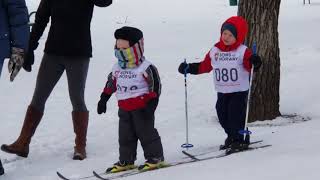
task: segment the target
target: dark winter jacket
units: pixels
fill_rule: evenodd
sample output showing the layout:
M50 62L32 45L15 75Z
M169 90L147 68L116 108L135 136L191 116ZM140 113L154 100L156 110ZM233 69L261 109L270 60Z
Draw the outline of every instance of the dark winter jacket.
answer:
M11 47L17 47L26 50L28 42L29 37L28 16L28 11L24 0L0 0L0 58L8 58L11 53Z
M53 55L63 56L80 57L92 57L92 50L90 29L90 25L93 13L94 5L101 7L109 6L112 2L112 0L41 0L40 4L37 11L35 19L35 23L32 29L30 40L30 48L34 50L37 48L38 42L44 31L51 17L51 25L47 39L45 47L45 53Z

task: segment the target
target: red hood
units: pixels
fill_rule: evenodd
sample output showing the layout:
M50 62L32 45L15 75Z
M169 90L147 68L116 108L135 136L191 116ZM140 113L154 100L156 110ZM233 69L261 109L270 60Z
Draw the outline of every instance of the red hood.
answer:
M239 47L239 45L243 44L248 31L248 25L245 19L240 16L232 16L224 22L222 26L226 23L228 23L233 24L237 31L237 41L233 45L227 46L224 44L221 38L221 35L222 31L220 34L220 41L214 45L217 47L221 50L224 51L228 51L233 50Z

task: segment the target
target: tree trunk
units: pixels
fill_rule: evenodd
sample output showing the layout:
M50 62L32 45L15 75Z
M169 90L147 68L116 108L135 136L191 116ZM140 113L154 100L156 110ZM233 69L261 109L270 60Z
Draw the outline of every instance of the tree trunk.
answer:
M279 105L280 67L279 47L278 36L278 19L281 0L239 0L238 15L243 17L247 20L249 27L249 32L245 42L250 48L254 42L257 44L257 53L261 58L263 63L258 72L254 73L253 78L251 93L250 105L249 122L260 120L270 120L280 116Z

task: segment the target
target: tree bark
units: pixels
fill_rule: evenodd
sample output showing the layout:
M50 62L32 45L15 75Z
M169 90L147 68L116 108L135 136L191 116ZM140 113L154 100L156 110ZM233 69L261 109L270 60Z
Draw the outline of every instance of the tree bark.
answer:
M260 120L270 120L280 116L279 104L280 98L279 94L280 78L280 59L279 52L278 29L278 19L281 0L239 0L238 15L243 17L247 20L249 27L249 32L246 39L246 44L251 48L254 42L257 44L257 53L261 58L263 63L259 71L254 73L251 92L249 122Z

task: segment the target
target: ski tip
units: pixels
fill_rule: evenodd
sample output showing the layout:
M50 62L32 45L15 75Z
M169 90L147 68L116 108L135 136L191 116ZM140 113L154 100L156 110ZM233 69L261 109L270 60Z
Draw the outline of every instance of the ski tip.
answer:
M100 177L99 173L97 173L97 172L93 170L92 172L94 176L95 175L97 178L99 176Z
M186 151L182 150L184 151L181 152L190 158L197 161L198 160L199 160L196 156L191 154Z
M71 180L65 177L59 172L57 170L56 174L59 175L57 176L64 180Z
M103 180L109 180L108 178L104 178L99 174L104 174L102 173L98 173L95 171L93 171L93 175L97 178Z

